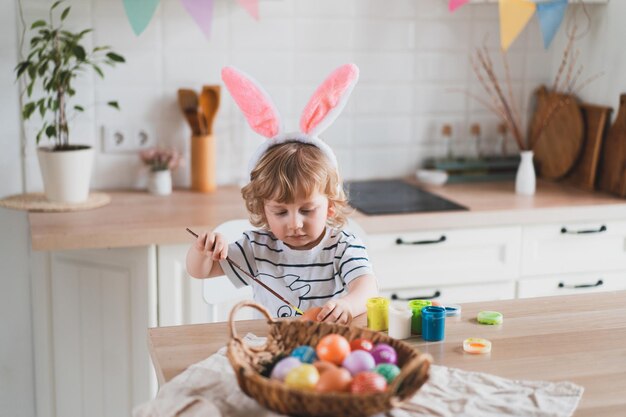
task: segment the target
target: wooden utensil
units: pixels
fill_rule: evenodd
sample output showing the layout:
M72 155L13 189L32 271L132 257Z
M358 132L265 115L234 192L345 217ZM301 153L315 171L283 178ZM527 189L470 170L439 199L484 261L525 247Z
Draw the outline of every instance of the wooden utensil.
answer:
M200 107L206 122L206 134L212 134L215 117L219 109L220 101L220 85L204 85L199 98Z
M545 86L542 86L535 91L537 106L530 127L531 137L534 141L534 158L539 176L548 179L559 179L568 173L576 161L582 149L583 137L583 121L581 112L574 97L562 94L549 92ZM533 138L532 133L541 131L538 137Z
M604 143L602 153L598 176L598 189L618 195L622 197L626 197L626 94L620 95L620 103L617 116L610 129Z
M566 178L566 182L583 189L590 190L594 189L600 158L603 140L608 130L612 109L611 107L601 106L585 103L581 103L580 106L583 117L585 127L585 131L583 149L579 158L574 167Z
M182 88L178 90L178 102L183 114L189 125L193 135L198 135L202 133L204 129L201 125L199 114L198 99L198 95L194 90Z
M295 310L302 315L304 314L300 309L296 307L268 286L249 273L231 259L228 256L226 259L230 265L239 270L255 282L267 290L272 294ZM198 234L197 234L188 228L185 229L195 237L198 238Z

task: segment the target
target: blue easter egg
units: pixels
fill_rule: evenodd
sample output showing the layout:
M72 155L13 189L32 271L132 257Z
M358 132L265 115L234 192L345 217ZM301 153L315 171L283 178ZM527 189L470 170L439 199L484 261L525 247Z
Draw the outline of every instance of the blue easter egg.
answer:
M295 348L292 352L291 356L299 359L302 363L306 363L311 364L317 360L317 355L314 348L310 346L306 345L302 345Z

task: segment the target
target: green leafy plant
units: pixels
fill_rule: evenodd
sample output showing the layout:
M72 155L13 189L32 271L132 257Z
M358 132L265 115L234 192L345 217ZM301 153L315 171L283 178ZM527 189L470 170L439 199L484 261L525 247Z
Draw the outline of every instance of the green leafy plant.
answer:
M93 30L87 29L74 33L64 29L63 24L70 12L71 7L66 7L55 21L54 12L64 1L60 0L53 3L49 12L49 21L37 20L29 27L33 35L30 41L30 49L26 59L18 63L15 69L17 79L22 78L25 82L25 92L27 97L22 108L22 118L27 121L37 110L43 120L43 125L35 137L38 145L43 134L55 141L54 150L65 150L74 148L69 144L68 108L70 100L76 93L74 86L75 79L91 68L102 78L104 78L103 65L113 66L126 61L122 56L112 51L109 46L96 46L89 53L81 43L84 37ZM42 97L32 98L34 87L41 85L43 92ZM83 106L77 104L72 106L74 114L86 110ZM119 110L117 101L108 101L108 105Z

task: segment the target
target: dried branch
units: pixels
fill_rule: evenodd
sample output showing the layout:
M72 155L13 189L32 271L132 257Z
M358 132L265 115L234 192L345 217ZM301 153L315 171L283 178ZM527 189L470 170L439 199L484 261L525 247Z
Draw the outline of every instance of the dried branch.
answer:
M568 61L571 48L573 44L577 29L576 25L575 25L572 32L568 34L568 41L564 50L561 62L555 78L553 86L551 91L558 91L558 89L560 78Z
M521 119L520 112L514 97L511 79L510 74L510 70L509 66L506 52L503 52L502 55L503 63L505 71L505 82L506 82L509 95L509 100L510 100L514 118L516 123L521 127Z

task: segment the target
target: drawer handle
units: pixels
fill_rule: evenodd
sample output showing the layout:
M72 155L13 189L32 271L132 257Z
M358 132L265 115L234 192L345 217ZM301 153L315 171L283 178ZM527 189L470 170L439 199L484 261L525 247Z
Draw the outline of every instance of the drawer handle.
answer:
M432 244L441 243L447 240L446 236L445 235L441 235L440 239L434 240L430 240L414 241L408 242L410 241L405 241L401 238L397 238L395 243L398 245L417 245Z
M421 296L405 297L407 298L400 297L395 293L391 294L390 298L392 299L390 300L396 300L407 301L416 299L419 300L428 300L437 298L441 296L441 292L437 289L432 295L428 296Z
M594 284L589 284L571 285L567 285L563 282L559 282L558 287L559 288L572 288L570 289L587 288L598 287L603 285L603 281L604 280L600 279Z
M584 234L599 233L607 231L607 227L603 224L599 229L581 230L569 230L565 227L561 227L561 233L564 234Z

